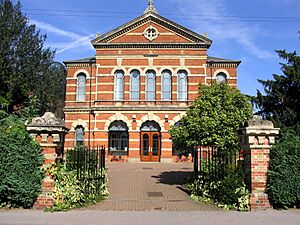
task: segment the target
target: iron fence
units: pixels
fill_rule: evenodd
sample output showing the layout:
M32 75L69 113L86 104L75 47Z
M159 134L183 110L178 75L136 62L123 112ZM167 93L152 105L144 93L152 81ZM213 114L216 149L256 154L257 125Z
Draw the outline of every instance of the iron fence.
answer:
M100 194L102 187L105 181L105 148L104 146L93 148L88 148L82 145L83 146L76 146L75 149L68 149L66 159L66 168L68 171L72 171L76 172L76 176L77 178L83 186L85 190L86 194Z
M206 173L211 181L216 180L221 177L224 177L228 169L232 169L237 172L237 168L243 170L244 165L243 160L243 155L238 151L222 151L215 147L211 146L201 146L199 147L194 147L193 153L194 173L194 177L197 178L199 177L199 174Z

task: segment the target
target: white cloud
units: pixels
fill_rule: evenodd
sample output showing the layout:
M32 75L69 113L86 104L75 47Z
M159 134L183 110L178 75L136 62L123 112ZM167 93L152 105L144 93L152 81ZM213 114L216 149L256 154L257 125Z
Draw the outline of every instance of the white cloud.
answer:
M93 35L84 36L65 30L59 28L51 24L40 21L35 20L31 20L30 22L31 24L35 24L38 28L44 31L48 34L54 34L55 38L52 38L56 40L60 38L56 37L59 36L64 37L69 40L65 42L59 42L45 43L50 47L56 49L56 54L59 54L68 51L68 50L80 48L91 49L92 47L90 43L91 38L95 35L91 34Z
M176 4L172 4L177 6L181 12L181 14L188 12L192 15L203 15L200 20L191 20L190 22L194 30L200 33L208 32L209 36L213 38L213 40L224 41L233 41L240 46L246 51L252 55L259 58L264 59L268 59L273 57L273 52L266 51L258 46L255 39L261 34L261 28L256 25L248 25L250 24L240 21L223 22L226 21L236 19L236 18L227 17L228 13L228 9L226 8L225 1L221 0L201 0L197 1L193 0L169 0L177 3ZM201 19L206 18L205 21Z

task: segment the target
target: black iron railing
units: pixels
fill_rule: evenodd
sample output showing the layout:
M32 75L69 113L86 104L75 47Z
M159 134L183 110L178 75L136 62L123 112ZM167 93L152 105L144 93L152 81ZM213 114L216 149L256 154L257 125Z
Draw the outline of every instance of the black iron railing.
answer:
M103 146L89 149L88 147L82 145L74 147L76 149L67 149L66 166L67 171L75 171L76 173L77 179L81 182L85 189L86 194L97 194L101 192L101 188L105 181L105 147Z

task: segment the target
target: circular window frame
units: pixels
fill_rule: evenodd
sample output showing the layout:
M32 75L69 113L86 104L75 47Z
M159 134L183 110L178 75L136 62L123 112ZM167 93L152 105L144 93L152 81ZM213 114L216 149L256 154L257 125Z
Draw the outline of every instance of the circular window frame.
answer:
M156 39L159 35L159 33L157 29L151 25L145 29L143 33L144 37L150 41L150 42Z

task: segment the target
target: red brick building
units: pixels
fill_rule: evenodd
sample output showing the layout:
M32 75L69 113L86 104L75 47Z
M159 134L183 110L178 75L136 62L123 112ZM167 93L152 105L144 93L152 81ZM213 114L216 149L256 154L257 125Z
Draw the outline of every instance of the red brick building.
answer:
M211 40L159 15L154 7L153 2L149 0L149 6L141 16L105 34L97 36L92 42L96 53L94 57L64 62L67 68L67 82L65 110L65 122L70 131L66 138L66 147L71 148L78 142L82 142L92 147L98 145L105 145L108 150L108 155L120 155L129 161L158 161L165 162L172 161L172 141L168 132L169 128L180 120L190 105L197 96L199 83L210 85L210 82L226 80L232 86L237 86L237 68L240 61L229 60L208 56L207 51L212 44Z

